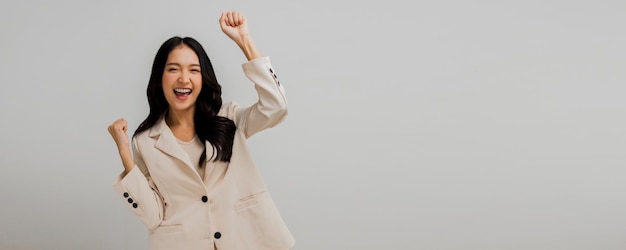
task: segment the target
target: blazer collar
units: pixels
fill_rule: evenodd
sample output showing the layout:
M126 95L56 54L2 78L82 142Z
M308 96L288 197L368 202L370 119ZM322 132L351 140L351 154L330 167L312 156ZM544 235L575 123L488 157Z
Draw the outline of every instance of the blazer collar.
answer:
M149 136L156 139L155 148L160 150L166 154L179 160L183 162L195 172L196 171L194 166L191 162L188 155L182 148L179 144L176 138L173 134L169 127L166 123L164 118L163 117L151 128L149 132Z

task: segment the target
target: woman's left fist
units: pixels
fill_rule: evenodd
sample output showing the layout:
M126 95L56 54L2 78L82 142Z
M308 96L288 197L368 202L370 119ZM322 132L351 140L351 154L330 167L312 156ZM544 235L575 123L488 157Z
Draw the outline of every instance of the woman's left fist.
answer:
M239 45L243 42L243 39L247 37L249 34L248 28L245 16L239 12L233 11L223 12L219 20L222 31L229 37Z

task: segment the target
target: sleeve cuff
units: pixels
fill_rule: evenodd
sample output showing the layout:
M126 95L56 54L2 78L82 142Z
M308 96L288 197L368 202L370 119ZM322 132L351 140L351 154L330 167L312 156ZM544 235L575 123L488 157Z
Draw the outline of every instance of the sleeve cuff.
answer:
M124 172L120 173L120 174L114 182L113 187L116 192L121 195L128 190L128 182L131 181L138 179L140 176L145 182L145 177L141 172L138 167L134 166L132 170L124 175Z

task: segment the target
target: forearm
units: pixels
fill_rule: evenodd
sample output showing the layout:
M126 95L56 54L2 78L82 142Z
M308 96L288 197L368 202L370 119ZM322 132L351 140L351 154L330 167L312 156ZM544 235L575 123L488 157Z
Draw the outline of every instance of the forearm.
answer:
M141 172L139 165L137 167L126 173L121 174L114 183L113 187L130 209L144 224L149 229L154 229L160 225L163 219L163 211L164 201L156 186L152 181L150 177Z
M118 147L120 157L124 168L125 169L124 174L124 175L131 171L135 165L131 155L130 148L127 146L123 146L119 148Z
M241 40L238 44L248 61L250 61L258 58L262 56L261 55L256 46L250 35L246 35L241 37Z
M258 59L244 63L242 67L246 75L254 84L258 96L258 100L255 104L237 111L237 117L234 121L238 122L237 127L241 126L244 130L247 137L251 136L258 132L267 128L273 127L285 119L287 112L287 101L284 88L279 83L275 75L275 71L272 66L269 57L260 57Z

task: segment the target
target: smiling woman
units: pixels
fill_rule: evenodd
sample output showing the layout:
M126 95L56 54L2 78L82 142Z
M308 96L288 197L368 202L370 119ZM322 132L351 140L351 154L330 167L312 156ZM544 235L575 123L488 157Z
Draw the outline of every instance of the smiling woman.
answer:
M261 57L249 34L245 17L237 12L225 12L220 19L221 28L242 50L249 61L242 65L245 74L255 85L260 100L248 107L241 107L233 103L222 105L221 86L217 81L211 62L202 46L193 38L173 37L163 43L156 55L147 89L150 111L147 117L139 126L133 135L132 146L127 135L127 122L120 118L107 128L116 143L125 170L114 183L114 188L148 229L150 249L290 249L295 242L281 217L247 149L246 140L256 133L279 124L287 115L284 89L279 83L268 57Z
M235 126L230 119L217 115L222 104L221 93L221 87L218 83L210 60L200 43L192 38L172 37L163 44L157 53L147 91L151 111L147 118L141 123L135 132L134 136L152 127L163 117L177 139L187 142L192 142L196 136L200 142L207 141L218 150L215 153L219 160L229 161L232 150L232 139L234 135ZM206 158L206 154L202 153L198 161L198 167L202 167L202 163ZM202 175L204 171L198 171Z

